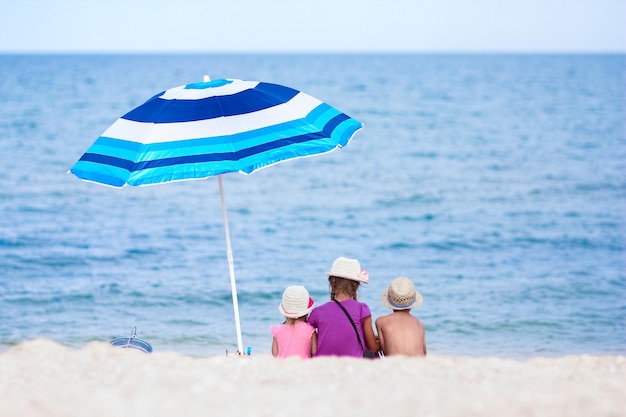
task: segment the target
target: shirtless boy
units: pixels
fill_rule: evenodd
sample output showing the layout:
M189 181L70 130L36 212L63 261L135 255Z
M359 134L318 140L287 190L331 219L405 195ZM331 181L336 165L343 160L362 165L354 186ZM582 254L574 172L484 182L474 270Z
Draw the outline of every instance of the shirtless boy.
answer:
M396 355L417 356L426 356L425 327L419 319L411 314L411 309L419 306L422 301L422 296L415 288L412 282L407 277L398 277L391 282L388 289L383 292L382 297L383 304L393 310L393 313L377 318L375 322L381 349L386 356Z

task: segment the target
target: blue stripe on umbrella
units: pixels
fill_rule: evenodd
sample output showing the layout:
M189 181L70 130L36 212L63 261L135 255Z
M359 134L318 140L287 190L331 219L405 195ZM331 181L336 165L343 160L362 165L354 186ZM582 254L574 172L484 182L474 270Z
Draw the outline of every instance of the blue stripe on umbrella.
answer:
M159 98L163 93L154 97L121 117L127 120L148 123L172 123L196 121L228 116L232 116L250 113L285 103L297 95L298 91L288 87L267 83L260 83L253 89L248 89L232 95L210 97L193 100L167 100Z
M105 159L101 159L99 163L94 164L93 162L85 161L77 161L70 171L79 178L84 180L103 184L117 187L121 187L125 185L130 173L127 169L118 167L123 163L116 161L114 165L110 165L105 162ZM113 159L120 159L118 158L110 158Z
M329 121L321 132L316 132L283 138L242 149L234 152L208 152L205 145L205 153L175 156L136 162L120 156L125 154L130 155L129 151L142 146L147 149L140 154L152 154L151 148L165 148L172 144L164 143L144 145L133 142L101 137L80 159L72 171L81 178L120 187L126 180L132 186L163 181L153 181L147 182L145 178L138 182L131 180L138 171L159 168L165 168L188 164L220 163L204 169L197 166L192 170L176 174L163 172L162 175L151 175L153 179L158 177L183 179L196 177L199 171L206 171L205 177L236 170L249 174L255 170L290 158L310 155L315 148L314 154L330 151L339 146L345 146L351 137L362 125L342 113ZM326 137L335 136L333 130L348 120L345 130L340 135L342 139L337 142L323 143ZM93 167L93 171L102 171L102 164L119 170L111 169L109 175L102 176L96 173L88 175L90 163L98 164L98 167ZM293 145L299 145L309 142L319 142L321 138L322 143L314 143L306 148L290 151L287 148ZM123 181L116 178L114 172L123 173ZM276 157L272 158L264 154L275 150ZM117 156L104 153L104 151L113 151ZM230 164L237 161L241 162L238 164ZM181 141L177 145L185 143ZM256 159L249 159L256 156Z
M97 155L122 159L134 160L138 162L145 161L144 156L151 156L150 160L159 159L159 155L176 156L187 156L194 153L194 149L198 149L198 154L216 153L221 154L226 154L225 149L231 151L227 153L247 156L273 148L278 148L289 143L303 143L307 141L319 139L332 136L332 130L340 123L348 119L347 115L339 114L329 121L322 129L305 134L295 135L291 133L298 130L287 130L273 126L259 130L267 130L267 132L252 131L226 137L216 137L204 139L195 139L183 141L155 143L143 145L139 143L104 137L100 137L81 159L98 162ZM257 139L257 136L264 140L255 140L252 145L248 138ZM268 138L273 137L278 138L270 142ZM238 144L245 144L245 147L234 146ZM115 158L107 162L114 164ZM343 147L346 143L340 143Z

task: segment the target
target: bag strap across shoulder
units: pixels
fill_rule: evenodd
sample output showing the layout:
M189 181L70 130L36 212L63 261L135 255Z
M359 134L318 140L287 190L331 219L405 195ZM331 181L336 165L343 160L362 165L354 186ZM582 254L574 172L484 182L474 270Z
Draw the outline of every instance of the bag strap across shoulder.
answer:
M353 327L358 341L360 346L364 349L364 346L362 342L355 324L352 318L348 312L342 304L337 300L333 298L333 300L343 311L349 320Z

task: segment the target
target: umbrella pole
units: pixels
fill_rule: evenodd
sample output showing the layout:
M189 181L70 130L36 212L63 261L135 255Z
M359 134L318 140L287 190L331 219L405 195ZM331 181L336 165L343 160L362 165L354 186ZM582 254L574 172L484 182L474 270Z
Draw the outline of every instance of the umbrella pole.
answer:
M232 250L231 246L230 237L227 214L221 173L218 177L223 217L227 249L227 255L229 266L230 277L235 321L237 336L238 350L239 354L243 354L243 347L239 312L237 294Z

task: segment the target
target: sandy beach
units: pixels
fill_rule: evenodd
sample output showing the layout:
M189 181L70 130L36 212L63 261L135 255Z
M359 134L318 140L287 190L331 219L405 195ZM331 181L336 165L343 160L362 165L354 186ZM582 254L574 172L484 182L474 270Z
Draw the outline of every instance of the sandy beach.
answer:
M0 354L0 416L113 416L128 415L157 417L214 415L225 416L320 416L344 414L370 416L624 416L626 408L626 358L622 356L569 356L558 358L538 358L522 361L494 358L459 358L430 356L426 359L390 357L375 361L340 358L321 358L312 360L286 359L280 360L267 355L245 357L223 356L200 358L171 353L145 354L136 350L114 348L105 343L92 343L79 350L70 349L48 340L32 340Z

